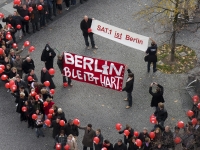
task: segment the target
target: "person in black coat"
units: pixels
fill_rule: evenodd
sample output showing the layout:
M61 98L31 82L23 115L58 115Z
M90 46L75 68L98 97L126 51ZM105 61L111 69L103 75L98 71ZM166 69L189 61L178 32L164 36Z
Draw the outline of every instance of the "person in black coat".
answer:
M26 75L27 74L29 73L29 70L33 69L34 71L35 67L34 63L33 59L32 59L29 57L27 57L25 61L24 59L24 62L22 64L22 69Z
M53 120L51 126L52 128L53 126L53 130L52 137L55 139L56 136L59 135L60 131L61 131L61 127L59 123L60 121L60 117L57 117L56 120Z
M50 84L49 88L51 89L55 89L56 87L53 81L51 76L45 67L41 70L41 81L40 79L41 83L45 83L43 82L48 81L50 82Z
M158 105L158 107L154 113L154 114L156 117L157 122L158 122L156 126L155 124L155 128L158 127L159 127L162 131L164 127L164 123L168 116L167 110L164 108L164 104L160 102Z
M26 101L28 102L27 109L27 114L28 124L28 128L32 127L33 130L35 124L33 123L35 123L33 119L32 120L32 116L35 112L35 107L34 107L32 102L31 101L31 100Z
M150 66L152 62L153 64L153 72L156 72L157 71L156 67L157 57L156 52L157 54L157 45L154 40L153 41L150 37L150 39L152 42L150 48L149 46L146 52L146 55L148 55L148 58L147 71L150 72Z
M121 139L117 140L119 141L114 145L114 150L127 150L127 148L126 144L123 143Z
M79 135L79 131L77 126L73 124L73 120L69 119L68 123L64 126L65 133L67 136L71 134L75 137L77 137Z
M134 82L134 75L129 68L128 70L127 68L128 73L128 77L126 82L126 86L122 89L122 91L126 91L127 93L127 98L124 100L128 100L128 104L129 103L127 107L126 105L126 109L130 109L128 108L132 107L132 94Z
M48 13L48 6L46 1L42 0L40 0L40 3L39 1L38 5L42 5L43 9L41 10L39 10L40 20L40 28L44 28L42 27L46 26L46 17Z
M139 150L139 148L136 144L136 137L132 137L129 141L129 143L128 150Z
M131 133L127 136L124 135L124 144L126 144L127 146L127 144L131 138L132 138L134 133L134 129L133 129L128 125L125 126L127 127L123 130L118 132L120 133L118 134L123 134L125 130L127 130Z
M148 138L149 136L147 129L148 128L143 128L143 132L140 132L139 137L138 135L138 140L139 138L142 142L143 144L145 142L145 138Z
M51 68L53 68L53 64L54 58L56 55L55 51L48 45L50 44L46 44L46 45L42 53L41 57L41 61L44 61L45 65L45 66L47 69L48 70Z
M37 31L35 30L40 31L39 28L38 24L39 22L39 12L36 6L36 4L32 4L33 11L32 11L30 15L30 19L32 24L33 32L34 33Z
M38 82L38 78L37 78L36 74L35 74L33 69L30 69L28 74L25 75L24 80L26 83L28 88L30 89L32 82ZM28 81L28 77L30 76L34 79L32 81Z
M103 145L103 137L101 133L101 131L102 130L98 129L96 131L96 137L100 138L99 139L99 143L98 144L94 143L95 150L101 150Z
M151 107L158 107L158 103L160 102L164 103L165 102L163 97L164 89L161 85L155 82L151 83L151 84L149 88L149 93L153 96L151 102ZM155 85L157 86L156 91L155 93L152 92L152 88L154 84Z
M62 74L63 72L63 55L58 55L57 64L60 70L62 75L63 75L63 83L68 82L68 83L68 85L72 86L71 82L71 78L69 77L67 77ZM68 81L67 80L66 78L68 78Z
M112 142L111 144L109 140L104 140L103 147L107 148L107 150L114 150L113 146Z
M85 43L86 46L88 50L90 49L89 45L88 36L89 36L91 42L92 48L96 49L99 47L95 46L94 37L93 39L93 34L92 32L88 32L88 29L91 28L92 20L95 18L88 18L88 16L84 16L84 19L81 21L80 26L81 29L84 37Z

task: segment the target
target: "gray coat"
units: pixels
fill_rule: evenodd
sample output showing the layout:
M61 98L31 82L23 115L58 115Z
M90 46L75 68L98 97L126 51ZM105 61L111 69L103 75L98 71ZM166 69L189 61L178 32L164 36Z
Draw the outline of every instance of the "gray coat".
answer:
M88 132L87 127L78 127L81 129L85 130L84 136L82 142L82 144L86 147L94 148L93 147L93 139L96 135L95 131L92 129Z

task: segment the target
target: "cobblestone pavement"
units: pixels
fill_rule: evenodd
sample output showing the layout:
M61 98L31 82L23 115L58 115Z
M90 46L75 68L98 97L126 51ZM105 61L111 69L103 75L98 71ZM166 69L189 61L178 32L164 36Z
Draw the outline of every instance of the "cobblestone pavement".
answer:
M115 124L119 122L124 126L127 122L136 130L140 132L144 126L151 130L153 125L149 123L149 116L155 111L150 106L151 95L148 92L149 84L154 81L164 86L165 90L164 95L166 108L169 114L166 124L174 127L178 120L187 121L185 111L191 107L190 98L184 89L187 78L186 74L176 75L172 75L164 74L158 71L156 74L146 72L146 64L143 60L144 52L136 50L98 36L94 35L95 41L99 49L95 51L85 49L84 41L82 35L79 25L82 18L85 14L96 19L123 29L154 38L159 44L160 40L168 38L165 36L159 36L153 33L152 28L146 28L147 23L139 20L134 20L133 14L139 10L140 8L136 2L132 0L128 0L124 1L120 0L89 0L87 3L77 6L77 8L70 11L49 25L44 29L28 37L23 38L23 40L29 40L31 44L35 46L36 50L31 55L36 65L36 74L40 79L40 70L44 65L40 60L40 56L44 45L48 42L53 48L55 47L61 52L66 51L97 58L101 58L107 60L120 62L128 65L135 75L135 81L133 95L133 107L129 109L124 109L128 102L122 101L126 96L126 92L119 92L84 83L73 81L73 87L65 88L62 87L62 79L55 60L54 65L57 72L53 79L57 87L54 99L55 103L64 110L67 119L78 117L81 122L81 126L87 125L88 123L92 123L94 129L100 128L105 139L109 139L114 144L118 138L123 138L123 135L119 135L115 129ZM45 137L37 138L33 130L27 128L27 123L19 121L19 115L15 112L16 110L14 99L6 90L3 83L0 83L1 98L0 117L1 115L0 132L0 149L7 150L25 150L29 149L36 150L49 150L53 149L53 140L51 136L51 129L45 129ZM189 46L195 50L198 50L198 42L199 33L191 34L185 33L178 39L178 43L183 43ZM81 142L83 134L81 130L78 138L79 150L83 148ZM24 51L22 55L27 54ZM23 44L21 41L18 45Z

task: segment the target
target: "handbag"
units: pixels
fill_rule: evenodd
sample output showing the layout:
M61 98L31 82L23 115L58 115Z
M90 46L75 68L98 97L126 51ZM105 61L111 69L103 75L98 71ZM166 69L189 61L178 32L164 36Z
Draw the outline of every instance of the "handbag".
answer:
M147 62L149 57L149 55L147 55L144 57L144 61Z

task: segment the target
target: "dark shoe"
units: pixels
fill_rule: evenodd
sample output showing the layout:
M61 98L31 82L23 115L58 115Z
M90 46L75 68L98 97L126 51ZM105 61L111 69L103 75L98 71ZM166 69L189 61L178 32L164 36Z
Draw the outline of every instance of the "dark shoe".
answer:
M36 31L33 31L34 34Z
M52 17L51 19L50 17L49 20L53 21Z
M26 32L29 34L30 34L30 32Z
M152 72L154 73L158 70L156 69Z
M45 135L42 135L42 137L45 137Z
M150 71L151 70L146 71L149 73Z
M39 138L39 135L37 135L37 138Z
M40 31L38 28L37 31Z

